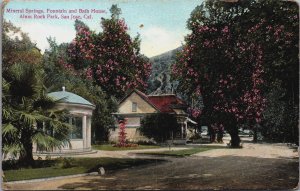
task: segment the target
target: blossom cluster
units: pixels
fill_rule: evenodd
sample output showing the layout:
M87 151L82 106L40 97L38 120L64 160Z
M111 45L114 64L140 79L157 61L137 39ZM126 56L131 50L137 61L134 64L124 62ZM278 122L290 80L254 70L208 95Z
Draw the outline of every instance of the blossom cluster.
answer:
M67 71L74 75L77 75L78 74L74 68L73 65L67 62L66 59L61 56L59 56L58 59L58 64L61 66Z
M188 108L188 112L192 117L196 118L200 116L202 112L201 108L194 107L190 107Z
M93 51L94 51L95 46L92 41L92 34L89 30L88 28L79 26L77 32L76 37L70 44L69 49L68 47L68 52L71 57L77 57L79 56L84 59L90 60L94 59Z
M102 23L103 32L96 34L88 29L89 28L79 26L77 29L77 33L75 38L70 45L68 50L70 56L76 64L81 64L84 69L84 72L87 78L96 82L105 90L117 96L123 94L127 89L138 87L142 89L147 86L146 79L150 76L151 68L151 63L138 54L129 35L127 33L128 28L124 20L125 19L103 19L101 23Z
M263 82L263 53L261 47L253 42L242 39L235 39L235 44L229 46L233 41L232 31L229 26L224 26L219 28L204 26L199 26L194 32L186 37L187 44L178 55L176 64L173 65L172 70L173 75L178 76L181 80L182 87L187 89L193 97L199 97L203 94L201 87L207 84L214 84L214 89L210 92L203 92L209 94L214 101L212 107L217 112L225 113L233 115L237 120L254 119L258 122L260 122L265 100L263 97L260 89ZM207 63L203 62L206 55L202 54L199 62L196 58L199 45L205 52L215 52L216 49L223 53L224 58L228 58L228 60L224 60L224 64L216 63L221 65L214 67L225 67L225 70L221 71L218 78L209 73L205 69ZM193 107L189 109L193 117L198 117L201 113L201 108ZM263 19L260 23L248 30L252 31L258 30L263 24ZM207 62L210 62L215 58L211 57L207 57ZM195 42L203 42L198 45ZM230 66L231 70L227 70ZM255 114L255 117L251 117Z
M247 104L247 109L246 107L245 113L248 119L255 119L256 123L260 123L262 118L262 112L264 111L266 99L262 96L262 91L261 93L260 86L264 83L263 76L264 71L263 66L262 57L263 53L260 46L257 46L257 57L253 72L251 77L252 83L252 87L250 91L246 91L244 95L243 95L241 99Z

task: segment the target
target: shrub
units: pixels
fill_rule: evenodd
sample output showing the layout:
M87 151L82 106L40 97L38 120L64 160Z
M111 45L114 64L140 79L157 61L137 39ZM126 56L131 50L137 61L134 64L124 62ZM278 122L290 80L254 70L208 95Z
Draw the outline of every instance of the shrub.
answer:
M109 141L109 144L113 145L117 143L118 142L111 140L113 141Z
M190 140L196 140L201 138L200 134L198 133L193 133L191 137L190 136Z
M2 169L5 170L14 169L18 169L19 167L18 161L16 159L12 158L8 160L2 162Z
M45 158L45 160L51 160L51 156L49 155L48 154Z
M139 145L156 145L157 143L153 140L138 140L136 143Z
M60 160L60 164L61 168L70 168L74 166L74 159L69 157L65 158L66 157L58 159Z
M113 147L138 147L138 144L131 143L127 143L121 144L118 143L118 144L113 145Z
M156 142L163 142L166 140L171 138L172 133L172 131L174 136L176 134L175 133L180 127L175 116L170 114L158 113L159 114L155 114L147 115L141 122L141 126L139 129L141 133L149 138L153 138Z

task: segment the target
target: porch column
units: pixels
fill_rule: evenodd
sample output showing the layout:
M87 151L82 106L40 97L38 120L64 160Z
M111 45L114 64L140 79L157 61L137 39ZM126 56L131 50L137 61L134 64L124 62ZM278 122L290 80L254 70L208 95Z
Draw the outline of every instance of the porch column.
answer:
M183 131L184 126L183 128L183 121L181 124L181 139L183 139L183 133L184 129Z
M89 115L87 122L87 148L91 148L91 118Z
M187 137L188 130L187 127L187 121L185 121L185 140Z
M82 135L83 139L83 148L85 149L86 148L87 138L86 140L87 136L87 118L85 114L82 119L82 125L83 137Z

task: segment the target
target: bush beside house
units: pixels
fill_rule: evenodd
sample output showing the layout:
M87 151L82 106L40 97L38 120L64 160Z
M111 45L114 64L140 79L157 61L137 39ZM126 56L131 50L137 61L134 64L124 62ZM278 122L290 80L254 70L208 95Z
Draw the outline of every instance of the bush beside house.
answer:
M175 136L174 134L180 127L175 116L171 114L161 113L156 113L158 114L153 114L145 116L142 120L141 122L141 126L139 129L141 133L145 136L149 138L153 138L155 141L159 142L163 142L167 140L167 139L171 139Z

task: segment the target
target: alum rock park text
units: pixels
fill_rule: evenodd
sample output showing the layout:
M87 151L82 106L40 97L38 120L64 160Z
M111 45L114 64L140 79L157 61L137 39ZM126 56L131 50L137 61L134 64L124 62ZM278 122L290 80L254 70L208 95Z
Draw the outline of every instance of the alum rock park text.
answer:
M6 8L6 13L18 14L20 15L19 17L23 19L72 19L70 20L77 19L92 19L92 14L96 14L105 13L105 10L97 9L68 9L70 10L62 9L44 9L46 10L38 9L14 9L8 8L7 10Z

